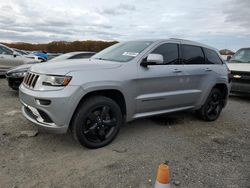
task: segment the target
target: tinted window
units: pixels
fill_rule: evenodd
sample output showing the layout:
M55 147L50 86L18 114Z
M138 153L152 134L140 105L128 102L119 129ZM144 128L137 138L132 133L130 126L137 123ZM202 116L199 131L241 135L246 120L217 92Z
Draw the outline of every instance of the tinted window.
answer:
M158 47L152 52L151 53L157 54L161 54L163 56L164 60L164 64L175 64L179 63L179 57L178 48L178 44L174 44L166 43L167 44L163 44Z
M11 55L13 54L13 52L7 48L6 48L2 46L0 46L0 54Z
M68 59L82 59L89 58L95 54L92 53L81 53L83 54L78 54L71 57Z
M194 46L188 45L182 45L182 59L184 64L204 64L205 60L203 52L201 48L201 47Z
M29 54L23 51L18 49L14 49L15 51L22 55L27 55Z
M213 50L208 49L204 48L204 50L206 57L206 63L209 64L222 64L222 62L217 53Z

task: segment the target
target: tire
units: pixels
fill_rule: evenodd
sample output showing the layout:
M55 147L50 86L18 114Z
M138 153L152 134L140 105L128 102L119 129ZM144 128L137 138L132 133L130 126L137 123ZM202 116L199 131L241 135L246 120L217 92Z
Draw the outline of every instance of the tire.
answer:
M95 96L89 98L84 102L80 104L74 115L73 120L71 125L72 127L72 132L75 139L82 145L88 148L93 149L103 147L107 145L113 141L117 135L119 131L122 124L122 115L121 110L117 103L111 99L103 96Z
M215 121L219 117L223 107L223 96L220 90L216 88L213 88L208 97L206 100L205 104L198 110L197 111L199 117L206 121Z

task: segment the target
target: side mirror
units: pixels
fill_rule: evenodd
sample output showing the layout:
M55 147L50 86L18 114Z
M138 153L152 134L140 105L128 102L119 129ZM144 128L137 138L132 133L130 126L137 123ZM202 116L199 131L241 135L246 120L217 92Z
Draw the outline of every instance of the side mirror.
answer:
M13 54L14 57L16 57L20 55L18 52L14 51Z
M232 56L227 56L227 61L229 61L230 60Z
M147 67L149 65L158 65L163 64L164 60L163 61L163 56L160 54L149 54L147 58L142 61L141 64L142 66Z

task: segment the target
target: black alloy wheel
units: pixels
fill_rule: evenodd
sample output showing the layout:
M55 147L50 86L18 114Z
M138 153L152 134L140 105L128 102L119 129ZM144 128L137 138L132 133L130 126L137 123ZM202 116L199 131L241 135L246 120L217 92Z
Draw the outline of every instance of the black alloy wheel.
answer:
M99 143L104 141L108 139L112 134L115 130L115 127L117 123L117 120L116 115L112 108L109 107L111 106L105 105L101 105L103 106L98 106L96 107L87 115L86 120L83 124L83 133L89 141Z
M88 99L82 103L76 112L72 124L72 128L74 136L81 144L89 148L99 148L104 146L110 143L115 138L119 131L120 127L122 123L122 114L119 106L116 102L109 98L101 96L96 96Z
M223 99L222 94L220 90L216 88L212 89L212 90L205 103L198 111L198 113L202 119L206 120L207 121L212 121L216 120L219 116L222 110L223 106Z

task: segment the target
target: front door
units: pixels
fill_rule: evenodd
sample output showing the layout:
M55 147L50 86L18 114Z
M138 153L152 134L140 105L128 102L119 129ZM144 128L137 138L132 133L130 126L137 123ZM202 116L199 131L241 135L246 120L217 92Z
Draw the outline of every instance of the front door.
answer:
M182 106L183 101L182 96L182 89L183 87L185 74L182 70L183 65L180 64L179 57L179 44L173 43L165 43L161 44L149 53L159 54L163 55L164 63L160 65L151 65L147 67L139 66L138 71L139 76L137 82L137 88L138 88L136 100L137 114L157 113L160 111L177 108Z
M0 69L2 70L6 70L12 67L21 65L23 61L23 57L21 56L15 56L13 55L13 51L12 51L9 49L3 46L0 46Z

